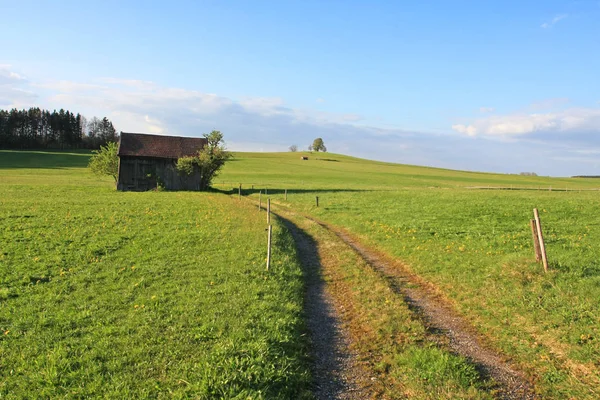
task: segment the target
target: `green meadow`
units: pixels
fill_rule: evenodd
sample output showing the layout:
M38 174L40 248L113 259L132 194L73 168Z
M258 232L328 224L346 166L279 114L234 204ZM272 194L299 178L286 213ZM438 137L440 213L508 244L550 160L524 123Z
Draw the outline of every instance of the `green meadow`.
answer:
M310 398L310 379L302 314L303 294L302 275L291 238L277 223L274 228L274 263L269 274L265 270L266 220L249 204L219 193L119 193L111 181L93 176L84 168L90 154L0 152L0 398L159 398Z
M215 182L217 191L208 193L176 192L120 193L109 179L97 178L86 169L89 152L26 152L0 151L0 398L174 397L179 398L311 398L310 353L303 313L303 274L290 233L274 218L274 266L268 274L265 270L266 220L253 203L236 197L239 183L245 197L254 200L270 198L279 207L312 216L348 231L363 243L404 262L408 269L428 282L497 349L528 375L541 398L597 398L600 388L600 228L598 179L536 177L456 171L369 161L328 153L237 153ZM381 280L340 249L337 274L364 310L363 328L374 323L372 341L363 343L367 351L385 357L376 368L385 369L398 384L410 379L410 393L450 398L486 398L488 394L472 366L442 349L421 344L426 338L422 327L397 298L391 298ZM534 259L529 221L534 206L540 210L551 269L546 275ZM389 335L407 338L400 347L384 342ZM515 190L475 189L471 187L510 188Z
M295 153L267 154L239 154L236 162L229 164L221 178L225 186L240 182L254 198L258 189L283 206L300 211L347 230L363 242L405 262L408 269L428 281L499 350L530 375L540 395L551 398L595 398L600 390L600 240L600 192L591 190L600 187L599 179L533 177L514 175L463 172L374 162L326 153L308 154L310 160L304 161ZM544 274L542 265L535 263L529 222L534 206L540 210L550 267L549 273ZM504 187L522 190L489 190L467 189L473 187ZM548 190L523 190L544 188Z
M552 188L560 190L600 189L600 179L578 178L552 178L537 176L523 176L511 174L498 174L460 171L371 161L337 154L325 153L287 152L289 153L237 153L235 158L227 164L222 175L214 182L218 185L237 185L243 182L245 189L254 184L256 188L289 189L304 189L333 191L356 190L371 190L392 191L409 188L461 188L479 186L488 187L541 188ZM309 160L300 160L303 155L308 156Z

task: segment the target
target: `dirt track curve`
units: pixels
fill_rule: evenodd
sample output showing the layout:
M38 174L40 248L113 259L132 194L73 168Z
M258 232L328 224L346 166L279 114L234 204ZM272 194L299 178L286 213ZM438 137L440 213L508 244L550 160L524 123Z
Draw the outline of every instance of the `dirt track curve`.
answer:
M352 249L386 280L395 293L402 296L411 309L423 322L434 336L445 338L452 350L470 360L477 368L484 378L491 378L496 382L495 397L508 400L519 399L536 399L533 388L523 373L516 370L504 356L490 349L483 338L474 333L475 329L444 302L434 295L419 278L408 273L401 263L362 244L346 232L308 216L303 216L331 232ZM297 245L299 253L306 270L307 286L306 309L314 350L316 386L315 395L318 399L363 399L372 397L368 389L368 374L358 368L355 359L348 349L348 335L343 332L333 303L326 290L325 285L315 269L319 267L319 263L316 244L312 238L305 234L290 220L286 218L285 212L277 213L291 233Z

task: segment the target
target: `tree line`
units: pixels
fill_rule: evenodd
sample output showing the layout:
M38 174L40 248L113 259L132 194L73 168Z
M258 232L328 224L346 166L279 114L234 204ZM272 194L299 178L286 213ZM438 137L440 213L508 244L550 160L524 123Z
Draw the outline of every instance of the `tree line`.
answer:
M323 152L327 152L327 149L322 138L316 138L311 145L308 146L308 151L312 152L313 151L317 152L321 151ZM297 152L298 150L298 146L294 144L289 147L289 151L292 152Z
M75 114L67 110L53 111L43 110L37 107L33 107L28 110L22 109L0 110L0 149L69 149L80 148L97 149L107 144L118 140L118 135L111 121L105 117L101 119L94 117L88 120L79 113Z

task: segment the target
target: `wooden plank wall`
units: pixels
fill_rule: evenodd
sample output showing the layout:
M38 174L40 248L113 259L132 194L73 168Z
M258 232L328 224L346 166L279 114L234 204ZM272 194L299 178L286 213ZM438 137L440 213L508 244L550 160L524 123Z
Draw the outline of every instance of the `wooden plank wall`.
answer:
M197 168L191 176L180 175L176 168L176 160L138 157L120 157L119 176L117 189L123 191L146 191L156 189L158 182L167 190L200 190L200 174Z

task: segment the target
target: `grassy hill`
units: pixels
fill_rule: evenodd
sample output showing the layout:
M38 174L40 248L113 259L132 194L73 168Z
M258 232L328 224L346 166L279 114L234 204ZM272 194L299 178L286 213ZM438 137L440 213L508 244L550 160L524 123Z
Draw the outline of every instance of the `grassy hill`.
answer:
M270 187L274 189L280 188L301 189L307 188L318 189L368 189L393 190L405 188L424 188L429 187L454 188L480 186L526 188L585 189L600 188L600 180L580 178L555 178L459 171L445 169L379 162L330 153L236 153L233 161L227 164L217 183L228 182L234 184L243 182L246 186L250 185ZM309 160L301 160L301 156L307 156Z
M540 393L551 398L593 398L600 389L600 268L600 217L598 210L600 192L577 190L597 188L599 182L594 179L532 177L513 175L464 172L375 162L331 154L309 154L309 161L300 161L300 154L290 153L264 154L240 153L219 178L233 187L242 182L249 196L256 197L258 189L266 188L272 201L344 228L363 242L407 263L408 268L431 283L501 351L508 355L533 377ZM533 207L540 210L550 265L548 274L535 262L529 225ZM471 186L497 186L519 188L554 188L554 190L474 190ZM284 198L284 189L288 189L288 200ZM319 196L319 208L314 200Z

